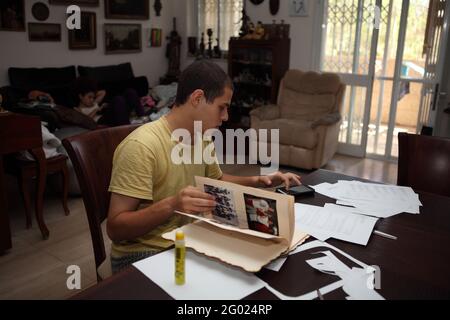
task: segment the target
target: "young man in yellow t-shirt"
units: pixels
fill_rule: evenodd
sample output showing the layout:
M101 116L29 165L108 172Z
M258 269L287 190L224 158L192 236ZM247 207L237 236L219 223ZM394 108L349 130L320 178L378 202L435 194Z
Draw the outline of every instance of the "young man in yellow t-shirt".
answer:
M172 140L172 132L177 129L185 129L194 137L194 122L201 121L203 133L209 129L219 128L228 118L228 109L231 103L233 92L231 80L219 66L209 61L198 61L189 66L180 77L175 105L170 113L159 120L141 127L135 131L120 144L114 155L112 176L110 186L111 198L106 231L113 242L111 254L112 269L116 272L134 262L169 248L173 243L163 239L160 235L183 225L183 218L175 214L176 210L184 212L195 213L207 212L213 210L216 204L213 197L194 187L194 176L202 176L254 187L269 187L284 183L288 186L292 184L300 184L299 176L289 173L285 174L278 172L269 176L240 177L223 174L217 161L213 164L175 164L171 158L172 150L179 143Z

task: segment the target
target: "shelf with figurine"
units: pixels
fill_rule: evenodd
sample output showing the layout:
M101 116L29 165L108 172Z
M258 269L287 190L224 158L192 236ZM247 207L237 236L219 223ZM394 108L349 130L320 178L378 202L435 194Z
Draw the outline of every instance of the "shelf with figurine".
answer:
M219 37L215 39L217 45L213 45L213 37L214 31L210 28L206 30L207 40L205 37L205 32L202 31L200 41L199 43L197 37L188 37L188 56L193 57L200 58L219 59L223 58L223 53L220 47L220 42Z
M239 38L231 38L229 43L228 62L228 71L231 78L236 86L246 86L243 94L260 96L262 100L267 100L271 103L275 103L278 95L279 83L289 67L290 53L290 39L283 37L289 35L284 33L282 38L276 37L277 33L272 31L277 29L273 28L267 33L260 21L252 32L253 27L252 23L247 21L249 27L241 29L243 35ZM282 30L288 30L285 24ZM253 90L247 87L254 87Z

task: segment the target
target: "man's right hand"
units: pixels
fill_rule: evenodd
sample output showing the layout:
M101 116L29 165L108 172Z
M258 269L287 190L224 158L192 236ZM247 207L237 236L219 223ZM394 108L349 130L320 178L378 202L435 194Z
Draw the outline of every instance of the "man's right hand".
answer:
M174 208L175 210L187 213L192 214L202 213L212 211L216 206L216 200L214 196L208 194L201 191L197 188L189 186L182 190L175 196L174 201Z

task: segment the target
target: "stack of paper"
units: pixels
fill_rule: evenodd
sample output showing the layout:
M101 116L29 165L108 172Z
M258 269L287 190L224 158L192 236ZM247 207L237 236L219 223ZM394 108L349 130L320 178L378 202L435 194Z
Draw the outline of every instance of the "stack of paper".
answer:
M356 209L328 204L324 208L296 203L295 205L296 219L296 228L307 233L317 239L323 241L333 238L358 244L366 246L368 242L374 227L378 219L352 212Z
M411 188L388 185L359 182L360 181L339 181L336 184L324 183L313 187L315 191L331 198L337 199L337 204L342 205L355 207L354 213L358 213L383 218L387 218L402 213L420 214L420 206L422 206L418 196Z

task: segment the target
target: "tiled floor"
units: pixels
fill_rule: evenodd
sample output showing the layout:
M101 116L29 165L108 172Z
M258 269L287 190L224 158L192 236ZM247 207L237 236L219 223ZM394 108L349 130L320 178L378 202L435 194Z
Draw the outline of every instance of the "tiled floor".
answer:
M10 187L8 197L13 239L13 249L5 255L0 257L0 299L64 299L76 293L67 289L66 282L69 275L65 273L69 265L78 265L82 272L81 284L84 289L96 283L96 277L93 253L88 225L82 198L71 198L69 202L70 216L65 217L59 199L50 192L46 195L45 206L45 219L51 233L49 241L43 241L36 223L31 230L25 230L25 213L14 180L8 179ZM367 159L358 159L337 155L325 169L372 180L394 184L396 184L397 164ZM223 166L223 170L229 174L254 175L259 173L259 168L255 166Z

